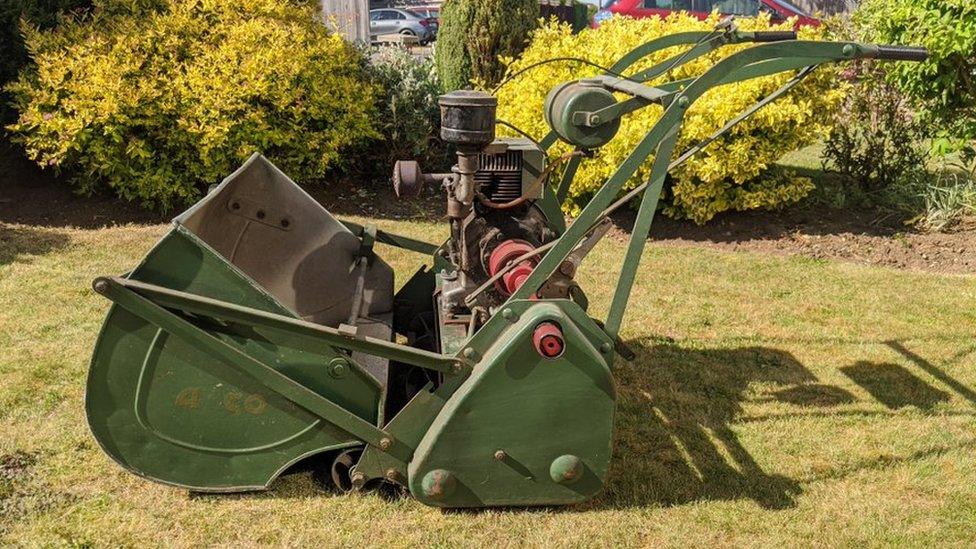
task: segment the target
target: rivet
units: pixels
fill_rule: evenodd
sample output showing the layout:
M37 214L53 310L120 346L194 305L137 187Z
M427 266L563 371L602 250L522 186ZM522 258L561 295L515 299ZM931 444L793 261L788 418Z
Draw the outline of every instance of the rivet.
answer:
M385 476L387 479L392 480L396 480L399 476L399 474L397 470L393 468L391 468L386 471Z
M507 457L507 453L503 450L499 449L494 452L493 456L495 460L500 461L504 461Z
M600 345L600 349L601 353L605 354L609 353L612 349L612 345L608 342L605 342Z
M503 318L511 322L514 322L516 318L516 314L513 310L509 308L505 308L502 312Z
M379 442L379 446L381 449L386 450L390 448L392 444L392 440L387 437L383 437Z
M684 108L688 106L690 101L688 97L686 96L682 96L678 98L677 103L679 107Z
M475 354L476 354L474 349L470 347L466 347L462 352L462 355L466 358L470 359L474 358Z
M843 47L842 52L844 56L849 57L853 55L855 50L854 51L854 46L850 44L847 44Z

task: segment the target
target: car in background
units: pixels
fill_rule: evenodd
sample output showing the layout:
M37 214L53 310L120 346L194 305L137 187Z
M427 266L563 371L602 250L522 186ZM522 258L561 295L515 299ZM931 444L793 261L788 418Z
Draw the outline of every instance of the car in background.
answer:
M435 21L410 9L389 8L391 9L382 9L370 10L369 29L370 39L376 41L380 35L397 34L417 37L421 44L427 44L436 38L438 24Z
M742 17L755 17L762 13L769 14L772 24L779 24L792 17L797 17L796 27L809 26L818 26L822 23L786 0L603 0L599 9L592 20L594 28L615 14L625 15L636 18L642 18L656 16L663 18L676 11L684 11L701 19L707 18L712 12L716 11L723 15L730 15Z
M409 9L434 21L439 27L440 21L440 14L441 6L437 5L419 5L417 6L411 6Z

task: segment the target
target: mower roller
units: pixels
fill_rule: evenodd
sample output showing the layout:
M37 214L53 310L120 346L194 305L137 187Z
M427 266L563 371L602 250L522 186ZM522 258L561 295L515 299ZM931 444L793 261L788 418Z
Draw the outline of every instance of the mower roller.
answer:
M107 454L129 471L152 480L201 492L264 490L284 471L302 462L340 490L360 490L382 484L398 486L426 504L448 508L571 504L591 498L604 487L610 462L616 395L612 370L615 357L633 358L618 334L645 241L668 171L794 86L819 64L866 58L921 61L927 56L923 49L836 42L799 41L793 32L745 32L726 21L714 30L669 35L639 46L599 76L558 85L545 100L545 117L553 131L542 139L496 138L495 97L466 89L441 96L441 138L457 150L457 163L450 173L424 174L415 162L397 162L393 180L397 195L415 195L426 184L444 189L451 237L436 245L337 220L265 158L257 154L173 222L172 228L129 274L95 279L93 289L113 302L96 343L87 385L86 414L94 436ZM672 159L685 111L705 92L717 86L788 71L796 76L703 142ZM644 193L606 320L589 317L586 295L573 278L585 255L607 231L609 213ZM615 136L622 116L652 104L664 106L661 117L567 228L560 208L579 165ZM730 55L696 78L654 84L675 68L725 45L761 43ZM396 292L393 270L376 252L376 244L401 247L429 258ZM647 183L621 196L623 185L653 155L653 166ZM637 62L667 47L681 51L648 69L628 72ZM572 144L572 152L551 160L547 153L557 140Z

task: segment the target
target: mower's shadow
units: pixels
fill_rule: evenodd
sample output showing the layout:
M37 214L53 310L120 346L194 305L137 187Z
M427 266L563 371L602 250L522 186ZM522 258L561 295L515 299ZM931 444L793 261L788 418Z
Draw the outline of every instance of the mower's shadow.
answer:
M633 363L619 362L616 370L618 398L613 460L607 490L592 503L597 507L623 507L656 505L674 505L701 500L751 499L764 508L777 509L792 507L801 488L793 479L766 473L740 441L730 426L741 410L741 404L750 383L759 382L817 388L811 395L811 404L831 406L835 403L819 402L825 386L815 384L816 377L790 354L781 350L761 347L747 347L732 349L694 349L663 342L627 342L637 355Z

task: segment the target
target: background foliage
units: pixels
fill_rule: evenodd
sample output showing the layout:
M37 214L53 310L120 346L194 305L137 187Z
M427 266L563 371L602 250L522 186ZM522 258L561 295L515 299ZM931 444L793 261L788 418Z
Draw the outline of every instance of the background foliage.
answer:
M30 30L26 38L37 66L10 86L21 116L10 128L32 158L45 167L71 168L82 191L106 184L125 198L166 210L194 201L206 187L227 175L252 153L259 150L300 183L315 180L340 162L342 151L377 135L372 125L377 88L366 80L360 54L314 19L315 7L272 0L139 0L129 3L98 4L91 19L66 23L51 31Z
M972 145L976 137L976 3L971 0L866 0L855 14L855 20L866 39L873 42L923 46L929 50L930 58L926 63L893 63L888 72L888 80L916 102L920 117L930 136L936 138L936 151L943 152L962 149L971 160L976 157L976 148Z
M488 87L500 81L505 69L499 58L517 56L524 49L529 32L535 28L539 14L538 0L446 0L441 10L441 22L435 54L438 69L445 91L468 88L473 80Z
M376 126L383 139L382 143L373 147L378 153L378 163L382 164L382 174L388 176L391 162L401 159L414 159L425 161L425 167L431 167L430 161L439 166L446 154L441 141L437 138L439 133L439 109L437 100L442 88L432 59L415 56L403 48L383 46L369 50L368 72L371 78L382 90L377 102L377 115Z
M829 67L822 67L802 84L716 142L675 172L666 210L670 215L704 223L721 211L778 207L801 199L814 187L810 179L772 170L771 164L784 154L827 136L832 113L845 93ZM717 22L715 15L704 22L683 14L673 14L665 20L614 17L596 29L588 29L574 36L567 25L548 24L533 33L531 43L519 59L506 61L511 72L541 60L564 56L579 56L607 67L637 45L662 35L691 30L711 30ZM558 83L596 74L600 71L577 63L554 63L527 72L499 90L499 117L540 138L549 131L542 114L545 95ZM687 115L677 149L681 151L708 136L746 108L785 83L790 77L789 73L725 86L709 92L694 104ZM625 117L619 133L611 143L597 151L596 159L583 163L570 192L571 209L579 209L606 180L661 115L660 107L652 106ZM698 75L714 64L717 59L749 45L728 47L689 63L671 73L670 78L677 79ZM635 72L675 54L675 48L655 54L630 70ZM630 189L648 178L651 162L646 162L627 185ZM740 20L742 28L755 29L771 28L768 19ZM568 146L561 144L554 148L557 155L566 152ZM803 30L807 37L820 31Z
M0 87L15 78L17 74L30 60L22 37L20 26L22 20L38 28L49 29L58 23L58 14L63 12L80 13L91 6L91 0L0 0ZM7 118L9 96L0 89L0 120Z

